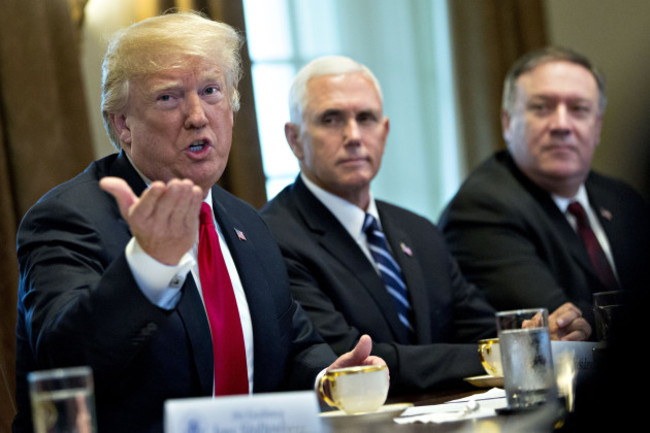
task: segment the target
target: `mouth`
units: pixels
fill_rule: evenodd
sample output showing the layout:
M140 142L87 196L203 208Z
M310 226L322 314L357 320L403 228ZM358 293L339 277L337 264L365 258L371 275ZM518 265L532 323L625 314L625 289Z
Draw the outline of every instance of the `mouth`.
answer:
M212 143L209 139L203 138L192 141L187 147L185 151L187 156L192 160L197 161L203 161L209 158L211 154Z
M357 164L362 163L369 162L369 158L366 156L360 156L356 157L352 157L341 159L338 164Z
M195 153L199 152L206 148L209 144L204 140L196 140L190 144L189 148L188 148L190 152Z
M550 143L545 146L546 150L557 151L570 151L572 152L576 150L574 145L565 143Z

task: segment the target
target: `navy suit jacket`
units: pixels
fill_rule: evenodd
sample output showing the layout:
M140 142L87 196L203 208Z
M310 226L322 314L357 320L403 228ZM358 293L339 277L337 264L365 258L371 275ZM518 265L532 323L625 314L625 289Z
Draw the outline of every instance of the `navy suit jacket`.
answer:
M294 184L286 188L261 211L276 239L286 260L293 295L303 306L322 336L339 355L354 346L362 334L367 333L373 338L373 353L383 358L389 366L392 394L415 392L447 385L458 385L463 377L482 373L475 343L481 338L496 336L493 311L477 290L466 282L448 251L441 234L429 221L404 209L379 201L377 206L383 228L396 259L402 269L414 315L415 341L409 341L397 316L392 301L375 269L354 240L331 212L312 194L299 177Z
M607 290L597 277L582 240L569 224L548 193L531 182L517 167L508 151L501 151L478 167L463 184L442 215L440 224L452 253L458 261L464 275L486 293L491 304L499 310L530 307L547 307L551 312L565 302L572 302L580 308L593 327L592 293ZM648 289L647 267L650 262L650 212L647 205L637 193L619 181L591 172L585 183L588 197L608 237L622 290Z
M178 306L170 311L162 310L148 301L137 286L125 258L125 246L131 237L128 225L121 217L116 201L99 187L98 180L105 176L117 176L126 180L138 196L146 186L121 152L92 163L82 174L50 191L26 214L19 228L17 245L20 273L17 333L17 393L19 413L14 424L14 431L30 431L30 414L25 375L32 370L75 365L91 365L94 374L99 432L162 432L163 403L167 399L212 395L213 359L209 326L202 302L192 276L188 274ZM291 297L285 266L278 248L257 211L217 186L212 189L214 212L236 264L247 298L252 320L254 344L254 393L285 389L310 388L317 373L336 359L331 349L323 343L300 307ZM235 235L235 228L245 233L245 241Z

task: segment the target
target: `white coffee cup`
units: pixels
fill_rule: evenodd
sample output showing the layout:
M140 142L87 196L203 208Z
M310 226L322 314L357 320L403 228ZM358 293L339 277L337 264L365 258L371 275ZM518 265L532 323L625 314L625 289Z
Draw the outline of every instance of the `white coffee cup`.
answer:
M319 386L320 393L327 404L340 409L348 414L357 414L377 411L386 402L389 386L389 380L386 365L369 365L367 366L357 366L331 370L322 377ZM325 391L329 387L329 394Z

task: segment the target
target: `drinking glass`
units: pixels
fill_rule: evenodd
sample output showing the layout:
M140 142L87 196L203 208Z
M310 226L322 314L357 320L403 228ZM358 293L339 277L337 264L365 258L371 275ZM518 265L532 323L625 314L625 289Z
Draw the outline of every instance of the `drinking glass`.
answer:
M96 433L96 428L93 379L90 367L77 367L30 372L27 377L29 383L32 412L35 433Z
M610 291L606 292L593 293L593 308L595 319L596 329L598 340L607 342L610 338L613 323L619 320L625 304L625 293L622 291Z
M553 393L557 394L555 381L548 323L548 311L543 308L497 312L496 316L502 363L503 375L508 407L514 409L525 409L546 402Z

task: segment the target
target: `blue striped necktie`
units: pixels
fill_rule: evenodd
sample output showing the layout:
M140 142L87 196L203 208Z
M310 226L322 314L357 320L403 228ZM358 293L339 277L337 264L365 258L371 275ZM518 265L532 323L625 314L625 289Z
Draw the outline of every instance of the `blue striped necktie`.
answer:
M409 331L409 333L413 331L409 318L411 314L411 307L408 299L406 286L404 282L401 270L398 264L390 253L384 233L380 229L376 219L371 214L366 214L363 229L366 235L369 249L372 256L377 264L379 270L385 286L392 298L395 305L398 317L400 321Z

